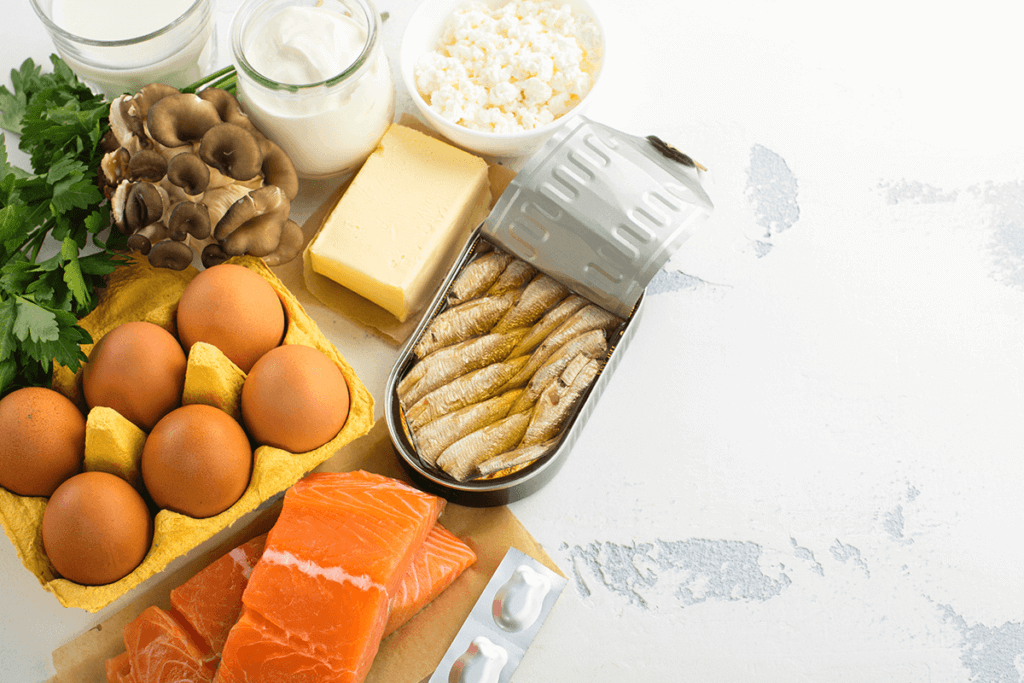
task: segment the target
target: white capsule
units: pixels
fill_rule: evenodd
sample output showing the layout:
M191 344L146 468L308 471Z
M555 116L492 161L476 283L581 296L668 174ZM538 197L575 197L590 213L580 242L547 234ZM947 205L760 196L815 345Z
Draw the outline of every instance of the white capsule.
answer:
M453 664L449 674L449 683L498 683L501 672L508 660L508 654L505 649L482 636L478 636L472 642L468 649Z
M492 607L492 613L495 623L506 631L515 632L527 629L536 621L542 610L544 599L551 587L549 579L527 565L520 565L505 584L496 592Z

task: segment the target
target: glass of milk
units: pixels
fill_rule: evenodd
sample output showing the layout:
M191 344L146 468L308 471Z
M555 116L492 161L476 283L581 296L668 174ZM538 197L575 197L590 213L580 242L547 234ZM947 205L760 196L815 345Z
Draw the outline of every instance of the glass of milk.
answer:
M133 93L149 83L158 82L181 88L195 82L210 72L216 54L216 35L212 10L213 0L163 0L142 4L135 0L30 0L33 8L46 27L61 58L93 89L111 98L124 93Z
M391 70L382 46L379 15L369 0L248 0L236 11L231 28L232 52L238 75L237 94L242 107L261 131L287 152L300 176L307 178L326 178L344 175L357 169L377 145L394 118L395 96Z

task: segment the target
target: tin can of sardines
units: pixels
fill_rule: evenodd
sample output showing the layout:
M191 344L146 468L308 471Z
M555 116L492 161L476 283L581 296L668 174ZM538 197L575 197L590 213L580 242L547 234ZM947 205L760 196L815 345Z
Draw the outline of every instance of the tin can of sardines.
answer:
M629 135L576 115L531 158L506 189L485 221L474 231L397 360L386 385L384 413L401 462L419 486L464 506L495 506L519 500L544 486L562 466L635 332L642 314L645 287L677 248L706 220L714 207L701 184L701 166L657 138Z

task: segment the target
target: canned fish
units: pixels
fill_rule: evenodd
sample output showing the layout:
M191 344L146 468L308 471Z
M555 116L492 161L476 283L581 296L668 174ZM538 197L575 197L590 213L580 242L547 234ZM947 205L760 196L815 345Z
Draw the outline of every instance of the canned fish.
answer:
M644 288L659 268L712 210L692 162L659 140L631 137L577 116L526 164L469 240L397 361L385 392L385 417L402 462L419 485L463 505L503 505L535 492L557 473L634 333L641 313Z

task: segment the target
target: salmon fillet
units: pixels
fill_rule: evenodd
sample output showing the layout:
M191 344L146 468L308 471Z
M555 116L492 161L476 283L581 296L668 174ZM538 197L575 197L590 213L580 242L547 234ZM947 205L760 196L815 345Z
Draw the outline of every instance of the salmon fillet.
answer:
M218 661L230 630L238 620L242 607L242 595L252 571L263 552L266 533L237 547L219 558L199 572L185 583L171 591L170 600L173 607L190 625L212 655L212 661Z
M242 615L227 639L216 678L217 683L305 683L358 682L364 679L375 656L387 622L391 595L395 594L416 553L443 510L444 501L395 480L362 471L343 473L315 473L296 483L285 495L282 513L267 538L264 554L253 570L243 596Z
M439 524L436 524L417 552L412 564L392 598L391 610L385 630L385 637L401 627L443 591L469 566L476 560L476 555L470 547Z
M131 673L131 665L127 651L106 661L106 673L107 683L135 683L135 680Z
M171 614L156 606L151 606L125 627L123 634L133 683L209 683L213 678L213 668L204 662L203 653L177 620Z

